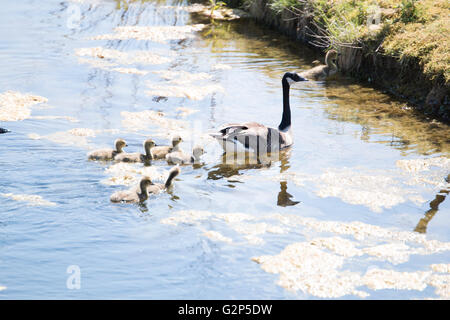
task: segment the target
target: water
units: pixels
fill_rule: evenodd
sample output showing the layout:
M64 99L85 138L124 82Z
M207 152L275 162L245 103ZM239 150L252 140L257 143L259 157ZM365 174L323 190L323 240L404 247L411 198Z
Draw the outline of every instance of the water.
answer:
M104 184L111 176L105 171L112 164L86 161L86 153L92 149L108 146L118 137L126 138L129 152L139 151L145 137L152 137L159 143L166 143L170 133L180 129L187 139L182 148L188 150L199 135L223 123L252 120L275 126L281 118L281 77L285 71L308 69L319 55L251 21L213 22L182 9L188 4L159 1L27 1L3 3L0 13L0 93L10 90L42 96L48 99L48 103L33 105L30 119L0 123L12 132L0 136L1 194L37 195L54 205L37 205L0 195L0 297L4 299L19 298L90 298L316 299L324 296L311 290L288 290L279 272L269 273L251 258L266 255L277 255L288 245L298 242L311 243L320 238L340 237L352 241L365 254L348 257L330 247L318 252L346 258L333 271L351 272L363 279L369 270L380 269L396 272L431 272L431 265L450 263L448 226L450 222L447 178L450 144L448 127L426 121L403 104L374 89L356 84L348 79L298 84L291 92L291 101L295 146L269 167L224 164L218 144L204 139L206 153L201 166L185 166L171 191L148 200L144 205L110 204L109 195L127 186ZM167 87L170 83L154 71L208 73L212 78L198 82L204 87L211 85L224 87L199 100L146 93L150 85ZM110 67L99 68L79 61L76 49L102 47L122 52L143 51L169 58L170 62L153 65L139 62L128 65L122 60L85 56L92 61L106 60L120 67L149 71L145 75L116 72ZM89 40L100 35L113 34L116 26L186 26L200 23L207 24L200 32L187 33L187 38L160 42L133 39ZM430 277L439 276L448 283L448 275L435 272L421 282L424 286L402 291L400 274L394 274L396 288L370 286L367 279L354 287L376 299L445 297L445 289L437 293ZM392 230L426 234L426 241L438 240L441 249L422 253L412 252L424 243L386 237L380 230ZM344 233L334 230L318 230L319 222L342 224L360 222L377 229L380 236L361 238L354 232ZM151 121L125 123L123 111L138 115L147 110L162 111L165 119L176 119L172 130ZM67 289L67 268L72 265L80 266L81 289ZM393 258L406 254L407 258L400 261L389 259L389 253L369 254L370 249L385 244L399 245ZM435 166L407 170L401 160L435 161ZM313 218L312 226L284 224L280 217ZM325 297L360 298L354 291L335 295L325 290ZM90 128L88 136L71 135L66 132L75 128ZM198 210L207 216L184 216L182 210ZM171 168L161 161L153 164L160 173ZM180 112L179 107L199 110L185 117ZM72 117L77 123L61 118L43 119L38 116ZM325 260L313 260L319 273ZM318 272L304 270L314 282ZM229 222L236 212L247 215Z

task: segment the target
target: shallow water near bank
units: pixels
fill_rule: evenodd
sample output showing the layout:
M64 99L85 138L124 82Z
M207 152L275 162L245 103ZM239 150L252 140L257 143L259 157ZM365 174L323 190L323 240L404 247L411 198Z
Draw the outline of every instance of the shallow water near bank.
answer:
M295 145L269 165L228 164L222 156L221 147L205 133L224 123L252 120L276 127L280 122L282 102L281 79L283 72L307 70L320 55L249 20L214 21L189 11L185 2L157 1L28 1L11 2L0 11L0 115L0 127L11 130L0 137L0 299L25 298L275 299L362 298L382 299L449 298L450 276L450 207L448 199L450 177L450 129L442 124L424 120L405 105L372 88L341 78L327 82L303 82L290 90ZM128 188L144 174L161 183L170 168L164 161L154 161L151 166L86 161L89 150L111 146L116 138L125 138L128 152L143 152L142 142L150 136L159 144L167 144L172 134L180 134L184 140L181 147L188 152L196 142L202 144L206 152L200 165L183 167L172 188L140 205L111 204L108 197L117 190ZM78 290L67 289L68 266L80 266L82 287Z

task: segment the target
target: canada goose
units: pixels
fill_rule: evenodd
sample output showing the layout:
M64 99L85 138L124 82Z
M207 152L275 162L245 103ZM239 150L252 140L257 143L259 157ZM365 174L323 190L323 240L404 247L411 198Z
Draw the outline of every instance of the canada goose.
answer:
M197 146L193 148L192 155L185 153L182 151L177 151L169 153L166 155L166 159L168 163L173 164L192 164L199 161L202 154L204 154L204 150L201 146Z
M174 178L180 173L180 169L178 166L170 170L169 176L164 184L154 184L149 177L143 177L138 185L128 190L117 191L111 195L110 200L112 202L126 202L130 203L137 202L141 202L147 200L150 194L157 194L166 189L170 187Z
M0 129L0 134L3 134L9 132L7 129L1 128Z
M143 146L144 146L145 154L142 154L138 152L134 153L128 153L122 152L118 154L114 157L114 160L120 162L144 162L152 160L152 155L151 151L154 146L155 146L155 142L151 139L147 139L146 141L145 139Z
M234 152L236 146L241 145L247 150L251 149L259 154L262 152L268 152L281 150L292 145L293 139L291 132L291 114L289 102L289 91L291 83L307 80L295 73L286 72L282 78L283 98L283 107L282 120L277 129L265 126L256 122L236 123L226 124L219 128L218 132L209 134L218 140L221 144L225 152Z
M153 159L164 159L168 153L172 152L179 151L179 145L182 140L182 138L178 135L177 135L172 138L172 146L156 146L151 149L151 152Z
M325 65L320 65L313 68L307 71L300 73L300 76L311 80L325 80L329 77L337 73L337 67L335 63L336 57L337 59L338 54L336 50L331 50L327 52L325 59Z
M127 146L126 142L122 139L116 139L114 145L115 145L115 149L103 149L92 151L92 152L88 154L88 159L91 160L111 160L118 154L123 152L123 148Z

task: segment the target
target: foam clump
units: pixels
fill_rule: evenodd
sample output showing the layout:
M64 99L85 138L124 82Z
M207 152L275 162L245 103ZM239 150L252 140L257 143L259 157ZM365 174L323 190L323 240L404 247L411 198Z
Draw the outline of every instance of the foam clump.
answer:
M88 138L96 137L96 131L92 129L86 128L75 128L65 131L57 132L46 135L41 135L34 133L28 134L29 139L39 140L43 139L48 140L52 142L64 145L73 145L81 147L87 147L89 143Z
M211 67L212 70L230 70L233 68L229 65L223 64L216 64Z
M182 120L169 118L162 112L150 110L143 110L145 111L136 112L122 111L120 114L122 118L122 126L128 130L132 131L136 131L147 130L151 127L156 126L158 132L162 135L168 136L178 134L184 139L190 136L191 132L190 127L188 122Z
M159 171L156 167L152 166L136 166L138 165L123 162L119 162L108 167L105 171L110 177L106 179L101 181L103 184L110 185L123 185L128 186L136 184L140 181L141 177L144 176L149 177L153 181L165 181L168 176L168 172L163 172Z
M286 289L292 291L296 291L300 290L305 293L324 298L341 297L349 294L360 295L360 293L354 289L361 284L361 279L359 275L355 273L338 271L344 263L344 258L334 254L326 252L313 245L306 243L295 243L288 246L281 252L277 255L271 256L261 256L252 258L252 260L260 264L262 269L270 273L280 274L280 277L277 283Z
M405 171L411 173L415 173L423 171L426 171L430 170L430 167L435 167L450 168L450 159L446 157L436 157L432 158L424 159L400 160L396 160L396 166Z
M150 88L145 92L149 95L156 96L170 97L187 98L191 100L201 100L210 94L218 92L224 92L224 88L218 84L196 85L189 84L171 85L161 85L150 82L147 82L147 86Z
M113 66L117 65L117 63L126 65L131 64L147 64L152 65L165 63L170 62L170 58L160 56L151 52L145 51L136 51L124 52L117 50L100 47L94 47L90 48L80 48L75 50L75 54L81 57L88 56L94 58L100 59L100 61L105 61L110 60L114 61L110 64L106 64L103 66Z
M280 275L276 284L290 291L299 291L319 298L337 298L347 296L353 296L363 298L370 296L370 290L411 290L422 291L429 286L434 287L436 295L442 300L449 296L449 264L433 264L426 270L418 270L407 272L396 270L395 266L407 262L412 255L430 255L450 251L450 242L427 239L425 235L414 232L382 227L361 222L322 221L314 218L303 217L296 214L285 214L275 213L267 215L255 215L239 212L227 213L193 210L176 211L169 217L162 219L160 223L176 226L182 224L202 229L218 223L227 226L236 236L228 238L236 245L259 245L263 250L266 242L270 240L269 234L300 234L310 240L288 244L280 253L273 255L261 255L250 259L260 264L264 271ZM355 265L373 265L379 263L390 265L392 269L384 269L378 266L371 267L364 271L353 271ZM202 233L210 239L220 235ZM245 242L237 241L242 238Z
M199 112L199 110L197 109L193 109L185 107L179 107L175 109L178 112L179 116L184 117L188 116L195 113Z
M222 242L231 243L233 242L231 238L224 236L220 233L215 231L206 231L202 234L205 236L210 239L214 241L218 241Z
M6 198L9 198L15 201L26 202L30 205L35 206L54 206L57 204L56 203L43 199L42 197L38 195L20 194L4 193L0 193L0 196L2 196Z
M181 84L190 83L194 81L208 80L212 77L210 74L202 72L200 73L192 73L184 71L162 70L158 71L154 71L153 73L160 75L163 79L167 80L172 83L177 84Z
M185 7L181 7L187 12L200 14L207 17L217 20L233 20L250 17L250 14L242 10L238 9L229 8L223 7L214 8L214 9L210 6L196 3Z
M122 26L114 28L114 33L95 36L89 39L93 40L125 40L129 39L144 40L148 40L161 43L165 43L170 40L179 40L193 37L193 32L201 31L206 26L202 24L195 24L197 25L173 26Z
M376 268L368 270L362 279L363 283L369 288L375 290L387 289L408 290L414 290L423 291L427 286L426 280L431 276L431 272L427 271L407 272L400 272L392 270L385 270Z
M29 94L24 94L19 92L13 91L8 91L0 94L0 121L19 121L27 119L31 116L31 111L30 106L48 101L47 98L35 95Z
M434 264L430 266L431 268L434 272L443 273L450 273L450 264Z

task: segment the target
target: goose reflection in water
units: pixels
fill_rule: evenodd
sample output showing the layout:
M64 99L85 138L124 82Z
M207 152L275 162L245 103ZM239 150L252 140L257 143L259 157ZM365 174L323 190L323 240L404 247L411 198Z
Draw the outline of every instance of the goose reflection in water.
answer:
M278 195L277 205L282 207L293 206L299 203L301 202L299 201L295 201L290 199L294 196L287 192L287 182L285 181L280 181L280 191ZM280 173L284 172L290 168L289 161L291 151L290 149L285 152L280 153Z
M426 233L429 222L432 220L435 215L439 210L439 205L445 200L447 195L450 193L450 189L442 189L444 190L440 190L440 191L430 203L430 209L426 212L424 217L420 219L414 231L420 233ZM450 183L450 173L445 180L449 183Z
M252 153L245 153L245 157L241 159L241 162L238 161L239 157L236 154L231 156L226 154L222 155L222 162L211 168L208 172L208 180L219 180L225 178L230 178L234 176L238 176L243 175L242 171L252 169L259 169L270 168L275 160L280 161L280 173L284 172L290 168L289 161L291 153L291 148L275 153L269 154L266 159L266 161L262 163L256 160L252 155ZM293 206L301 202L299 201L292 200L292 195L287 192L287 181L280 181L280 190L277 199L277 205L282 207ZM241 183L240 178L235 180L227 180L230 182ZM228 186L234 188L234 185L231 184Z

